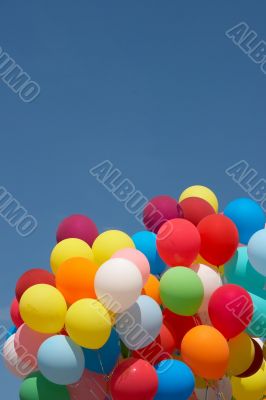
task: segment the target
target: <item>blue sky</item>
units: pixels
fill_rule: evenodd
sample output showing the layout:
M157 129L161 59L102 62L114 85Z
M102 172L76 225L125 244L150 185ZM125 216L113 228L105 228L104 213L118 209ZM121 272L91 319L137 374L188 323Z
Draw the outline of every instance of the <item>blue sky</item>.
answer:
M212 187L219 198L222 208L230 199L244 195L243 190L225 173L225 169L240 160L244 160L257 171L261 178L265 178L266 76L255 63L226 37L225 31L242 21L246 22L261 40L266 40L265 14L266 8L264 2L239 1L165 1L153 0L75 1L63 0L39 2L31 0L25 2L15 1L1 3L0 46L40 85L41 93L33 103L25 103L0 79L1 114L0 183L38 220L38 228L31 236L24 238L0 218L0 258L2 273L0 284L1 321L8 325L7 308L13 297L16 280L24 270L35 267L49 268L49 255L54 244L56 227L62 218L72 213L84 213L93 218L101 231L110 228L122 229L131 234L141 229L140 225L110 193L89 174L89 168L108 158L147 198L160 194L169 194L175 197L187 186L200 183ZM16 399L20 382L8 373L0 363L0 378L3 398Z

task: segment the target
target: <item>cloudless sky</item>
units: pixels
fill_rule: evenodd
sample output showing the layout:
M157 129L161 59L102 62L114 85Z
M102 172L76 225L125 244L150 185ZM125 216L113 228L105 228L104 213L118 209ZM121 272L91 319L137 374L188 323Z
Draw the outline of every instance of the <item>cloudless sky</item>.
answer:
M1 119L0 164L0 186L4 186L38 221L38 228L31 236L24 238L0 218L0 260L1 270L0 291L1 321L9 327L8 308L13 297L16 280L26 270L34 267L49 268L49 255L54 244L56 227L62 218L72 213L85 213L94 219L101 231L110 228L122 229L131 234L143 228L115 198L89 174L89 168L108 158L147 198L160 194L168 194L177 197L184 188L193 184L203 184L212 187L219 198L222 207L233 198L245 195L242 189L225 174L225 169L243 158L265 179L266 77L255 63L226 37L225 31L243 20L266 41L265 3L249 1L134 0L24 1L14 0L1 3L0 46L41 86L41 93L34 102L26 104L0 80ZM13 400L18 398L19 381L8 373L0 362L1 398Z

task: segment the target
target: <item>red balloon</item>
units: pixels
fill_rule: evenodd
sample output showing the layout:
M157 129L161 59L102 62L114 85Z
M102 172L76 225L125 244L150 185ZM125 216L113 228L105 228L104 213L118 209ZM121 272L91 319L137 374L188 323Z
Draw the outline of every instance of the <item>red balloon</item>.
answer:
M253 312L253 303L250 295L245 289L237 285L231 284L227 284L218 288L212 295L209 302L208 310L211 321L214 327L218 330L228 339L235 337L245 330L252 320Z
M147 229L148 230L157 233L165 221L177 218L183 218L183 212L181 208L176 199L166 195L161 195L155 197L148 202L144 209L143 214L143 221Z
M199 252L200 246L200 236L196 227L190 222L184 219L179 218L173 219L166 222L162 225L157 235L156 243L158 252L163 261L170 266L190 266L193 261L195 260Z
M15 291L17 300L20 301L21 298L24 292L29 288L37 284L47 284L55 287L56 286L55 281L55 276L51 273L45 270L41 269L32 269L27 271L21 276L17 282Z
M152 400L156 394L158 389L158 378L155 369L148 362L141 359L130 358L124 361L123 361L115 368L110 381L110 387L112 398L116 400Z
M169 328L173 335L175 340L175 345L178 350L182 349L181 348L181 343L186 333L196 326L201 324L201 321L198 316L183 316L175 314L166 308L163 312L163 321L165 325Z
M93 221L85 215L76 214L68 217L61 221L58 227L56 236L57 238L57 243L65 239L72 238L77 238L82 240L86 242L91 246L98 235L98 231L97 227Z
M151 344L137 351L134 351L132 354L133 357L143 359L147 361L152 365L156 365L161 361L166 359L170 359L172 354L176 347L175 339L173 334L167 325L163 324L159 336Z
M215 211L211 205L205 200L201 198L195 197L190 197L183 200L179 203L183 211L184 217L184 218L188 220L196 226L197 226L202 219L209 215L215 214Z
M225 263L231 259L238 247L239 239L238 231L234 223L227 217L223 215L219 214L216 214L205 217L198 225L198 230L200 234L201 239L200 254L206 261L213 265L219 266Z
M251 338L252 341L255 347L255 354L254 359L252 363L248 369L243 373L242 374L237 376L237 377L241 378L245 378L254 375L261 367L264 359L263 356L263 351L259 344L255 340Z
M19 304L16 298L15 297L11 304L10 311L10 315L13 322L16 327L19 328L24 322L21 317L19 309Z

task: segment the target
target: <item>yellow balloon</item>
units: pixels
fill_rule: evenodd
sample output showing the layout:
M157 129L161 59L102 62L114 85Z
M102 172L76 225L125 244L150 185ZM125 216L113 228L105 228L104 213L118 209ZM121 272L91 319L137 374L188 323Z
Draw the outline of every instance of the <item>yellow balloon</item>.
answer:
M23 320L32 330L42 333L55 334L59 332L63 329L67 310L67 306L63 295L53 286L45 284L38 284L31 287L25 291L20 300L19 307L20 313Z
M117 230L108 230L99 235L96 239L93 244L92 249L96 262L100 265L112 257L113 254L119 250L126 248L135 248L133 240L125 233L121 231Z
M244 331L242 333L228 341L230 355L229 356L229 363L227 371L227 374L236 376L241 374L245 372L251 365L254 359L255 353L255 347L250 337Z
M100 349L107 341L111 333L112 325L111 317L108 312L102 304L96 300L86 298L88 299L82 299L71 305L67 312L65 323L66 330L72 340L77 344L85 348L94 349Z
M62 263L68 259L76 257L82 257L94 261L94 258L92 250L88 244L84 241L80 239L74 238L69 238L59 242L53 249L50 257L50 261L51 269L55 275L59 267Z
M232 377L231 380L233 393L233 397L237 400L260 400L263 396L266 390L266 369L264 364L261 369L258 370L258 372L251 376L246 378L242 378Z
M212 206L216 213L218 212L218 200L216 196L212 190L207 187L199 185L194 185L184 190L181 195L179 199L179 203L180 202L185 199L191 197L197 197L201 198L205 200Z

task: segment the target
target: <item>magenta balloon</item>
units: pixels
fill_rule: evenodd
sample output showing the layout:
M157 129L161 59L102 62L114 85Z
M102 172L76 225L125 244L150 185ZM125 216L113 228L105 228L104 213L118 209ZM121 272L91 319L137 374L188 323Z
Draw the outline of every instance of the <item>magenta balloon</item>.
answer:
M65 239L72 238L77 238L82 240L86 242L91 246L98 235L98 230L96 225L91 219L84 215L76 214L77 215L72 215L64 219L59 225L57 231L56 237L58 242L59 242Z
M161 195L153 198L149 202L144 209L143 214L143 221L147 229L148 230L157 233L165 221L178 218L183 218L183 211L181 207L178 203L177 200L167 195Z

